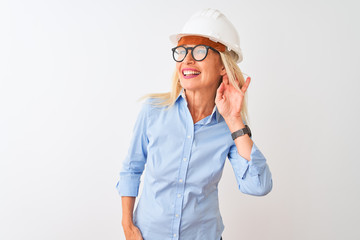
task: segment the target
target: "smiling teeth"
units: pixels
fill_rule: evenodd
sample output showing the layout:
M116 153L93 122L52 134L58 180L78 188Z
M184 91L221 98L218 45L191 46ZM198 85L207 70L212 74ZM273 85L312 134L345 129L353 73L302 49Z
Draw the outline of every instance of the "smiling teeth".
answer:
M185 70L187 71L183 71L183 73L185 76L188 75L198 75L201 73L197 71Z

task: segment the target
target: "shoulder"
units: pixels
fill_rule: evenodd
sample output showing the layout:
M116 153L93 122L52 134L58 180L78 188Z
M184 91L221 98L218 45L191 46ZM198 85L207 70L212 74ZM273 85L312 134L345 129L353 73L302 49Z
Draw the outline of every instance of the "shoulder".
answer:
M155 98L147 98L143 100L141 106L141 112L147 116L147 117L156 116L164 112L166 112L167 108L166 106L161 105L161 101L159 99Z

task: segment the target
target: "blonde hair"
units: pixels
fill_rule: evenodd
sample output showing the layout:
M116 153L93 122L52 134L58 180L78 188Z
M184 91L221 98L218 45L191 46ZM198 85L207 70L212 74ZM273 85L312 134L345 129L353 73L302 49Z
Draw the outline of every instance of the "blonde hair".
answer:
M176 69L173 74L171 92L163 93L158 93L148 94L139 99L141 100L150 98L155 101L150 101L152 105L160 107L166 107L166 109L171 108L174 104L176 100L182 89L179 79L179 75ZM245 81L243 74L240 69L236 62L238 58L237 54L232 51L227 51L223 52L220 52L221 59L226 71L229 81L229 83L233 85L236 89L240 90L243 85L244 85ZM242 100L241 115L243 120L246 124L248 122L247 99L247 94L246 92L243 101ZM238 81L237 83L236 78Z

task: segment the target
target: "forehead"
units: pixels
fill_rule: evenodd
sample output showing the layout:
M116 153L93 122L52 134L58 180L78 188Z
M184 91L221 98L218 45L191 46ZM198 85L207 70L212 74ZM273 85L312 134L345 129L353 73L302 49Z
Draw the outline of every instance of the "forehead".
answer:
M179 46L188 47L194 47L198 45L200 45L200 44L192 44L188 43L190 44L183 44ZM201 44L201 46L202 45L204 44Z
M193 47L197 45L198 44L185 44L181 46L189 47Z

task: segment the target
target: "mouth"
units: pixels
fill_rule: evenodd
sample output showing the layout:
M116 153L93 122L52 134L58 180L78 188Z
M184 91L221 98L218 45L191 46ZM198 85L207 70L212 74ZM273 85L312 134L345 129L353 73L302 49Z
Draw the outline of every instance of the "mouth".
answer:
M196 70L197 69L183 69L182 72L184 78L187 79L193 78L196 77L201 74L201 72Z

